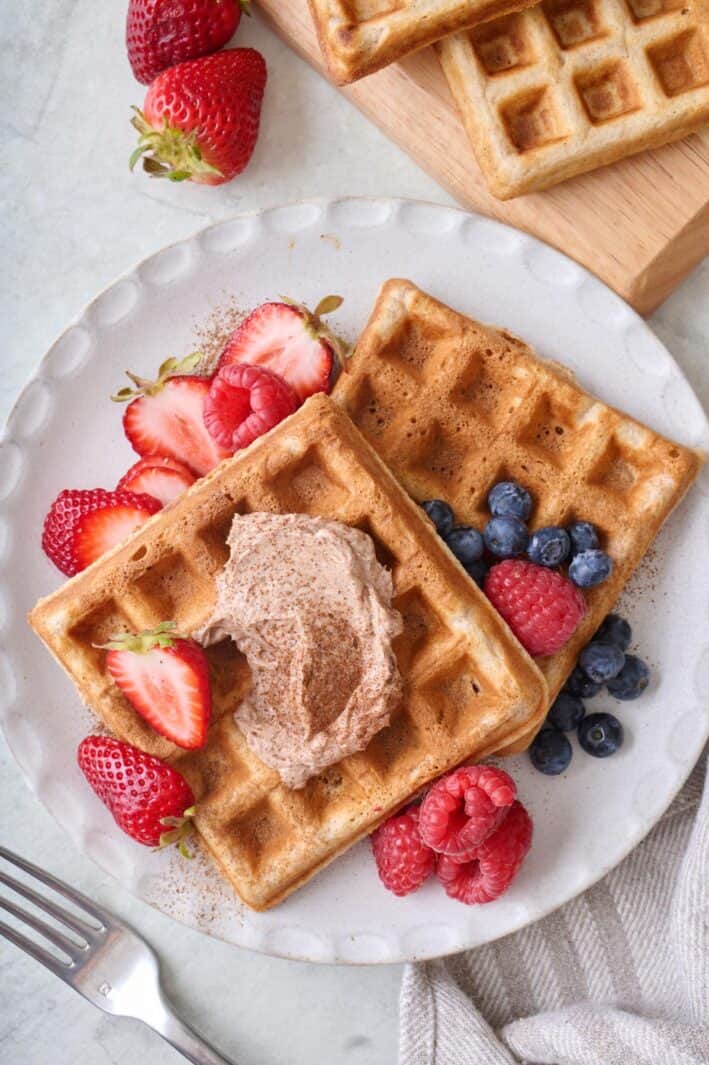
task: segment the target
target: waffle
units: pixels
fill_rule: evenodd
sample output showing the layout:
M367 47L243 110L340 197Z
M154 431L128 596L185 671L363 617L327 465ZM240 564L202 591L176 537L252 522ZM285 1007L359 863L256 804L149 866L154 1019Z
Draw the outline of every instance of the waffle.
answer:
M311 398L297 413L196 484L171 507L157 514L127 540L34 607L29 621L75 683L82 698L116 735L172 763L188 778L197 798L196 826L210 853L243 900L256 910L273 906L362 836L436 775L467 758L481 756L527 730L545 711L548 695L542 675L437 537L429 524L345 415L328 397ZM376 735L365 751L349 757L310 780L303 790L291 790L248 749L232 714L251 686L247 663L229 639L209 648L215 714L204 749L185 753L154 732L133 710L105 670L105 652L94 647L115 632L143 629L173 618L181 631L193 632L206 622L215 600L215 579L228 554L226 540L235 512L300 512L343 521L372 535L379 560L393 571L394 605L402 614L405 628L394 644L404 683L404 701L387 728Z
M492 193L503 199L543 189L573 176L683 137L709 121L709 0L546 0L536 7L500 18L439 43L442 64L479 164Z
M539 359L531 348L508 332L483 325L450 309L404 280L390 280L383 285L368 323L333 394L416 501L440 497L452 504L457 520L482 528L489 518L485 500L490 488L501 480L516 479L530 489L536 503L531 526L562 525L579 518L596 523L615 565L611 577L603 584L585 592L589 612L562 652L538 660L553 699L572 670L581 650L605 618L660 527L698 474L704 456L661 436L583 391L566 369ZM509 745L505 754L524 747L535 734L531 728L523 743Z
M383 67L453 32L476 25L487 19L526 7L532 0L310 0L310 6L322 50L332 79L338 84L350 83Z

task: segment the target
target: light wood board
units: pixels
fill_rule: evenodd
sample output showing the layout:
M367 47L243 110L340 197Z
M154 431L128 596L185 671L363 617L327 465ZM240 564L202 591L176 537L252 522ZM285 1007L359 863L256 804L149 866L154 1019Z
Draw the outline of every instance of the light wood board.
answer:
M526 230L562 250L598 275L643 314L653 310L709 250L709 128L684 140L654 151L643 153L562 184L550 190L504 202L489 195L433 49L429 48L341 90L348 98L464 206ZM275 30L317 70L326 73L306 0L259 0L259 6Z

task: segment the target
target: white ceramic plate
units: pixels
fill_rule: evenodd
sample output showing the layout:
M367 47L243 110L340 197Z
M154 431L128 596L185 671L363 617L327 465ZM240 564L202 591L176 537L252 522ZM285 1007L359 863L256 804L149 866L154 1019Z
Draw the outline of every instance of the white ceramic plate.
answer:
M292 204L222 223L154 255L102 293L53 346L12 412L0 463L0 553L6 577L0 600L0 703L4 733L32 788L82 850L139 896L182 921L244 947L311 961L382 962L430 957L488 942L537 919L586 888L616 864L650 829L686 778L709 733L709 583L705 578L709 525L709 482L705 476L667 526L624 597L624 611L633 623L637 647L654 668L653 685L641 701L623 705L601 695L592 706L616 711L626 726L626 745L612 760L593 760L576 746L570 770L556 779L539 775L524 755L507 763L535 820L535 844L511 891L491 905L469 908L449 900L434 881L406 900L397 900L381 887L365 840L274 911L256 915L240 905L205 859L186 862L139 847L118 831L75 767L75 746L92 724L70 684L25 624L25 614L36 598L60 584L59 575L40 551L40 527L49 502L64 487L112 486L135 458L120 430L120 410L107 401L127 367L149 376L163 358L193 351L198 331L228 299L244 309L284 293L313 305L324 293L342 293L346 301L333 321L352 340L363 325L382 280L404 275L463 312L504 325L533 343L542 354L566 363L591 390L686 444L709 446L709 428L699 402L667 351L629 307L583 268L532 238L492 221L451 209L411 202L351 200Z

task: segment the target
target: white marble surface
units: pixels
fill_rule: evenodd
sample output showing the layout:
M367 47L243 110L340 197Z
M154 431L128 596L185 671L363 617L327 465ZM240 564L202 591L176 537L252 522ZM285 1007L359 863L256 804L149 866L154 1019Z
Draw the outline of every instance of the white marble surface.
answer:
M6 5L1 28L0 100L4 102L0 131L5 164L0 173L4 266L1 299L4 345L0 359L0 422L4 418L23 383L58 332L104 284L138 260L168 242L236 212L312 195L393 194L449 202L445 194L329 87L299 61L254 18L243 27L239 40L260 47L272 71L263 114L263 132L250 168L238 181L219 190L154 182L129 173L126 164L133 138L127 119L129 104L142 102L142 90L132 80L123 49L122 3L103 5L87 0L45 0L40 20L33 5ZM149 938L163 959L166 987L186 1017L242 1065L298 1065L322 1060L334 1065L392 1063L396 1053L399 967L337 969L286 962L249 954L179 927L132 898L76 851L24 784L8 750L0 744L1 840L75 884L126 918ZM154 1065L181 1060L140 1024L106 1018L22 954L0 940L0 1060L30 1065L129 1065L141 1054ZM709 402L709 262L704 262L650 320L683 368L706 406Z

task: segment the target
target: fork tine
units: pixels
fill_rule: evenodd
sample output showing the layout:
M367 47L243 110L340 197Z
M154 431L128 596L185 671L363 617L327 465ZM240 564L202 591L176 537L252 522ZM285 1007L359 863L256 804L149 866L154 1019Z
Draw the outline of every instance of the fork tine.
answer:
M105 928L117 925L116 919L107 911L81 892L37 866L4 847L0 844L0 857L31 875L70 901L86 911ZM100 931L87 925L85 929L79 929L83 935L87 930L93 932Z
M69 966L58 959L48 951L0 920L0 934L20 948L57 975L66 980L70 972Z
M61 923L71 928L87 942L92 942L98 929L91 926L65 909L39 893L29 886L0 871L0 883L10 888L44 911L52 916Z
M89 944L79 945L38 917L24 910L9 899L0 897L0 906L18 919L31 927L64 952L72 961L76 961L86 954Z

